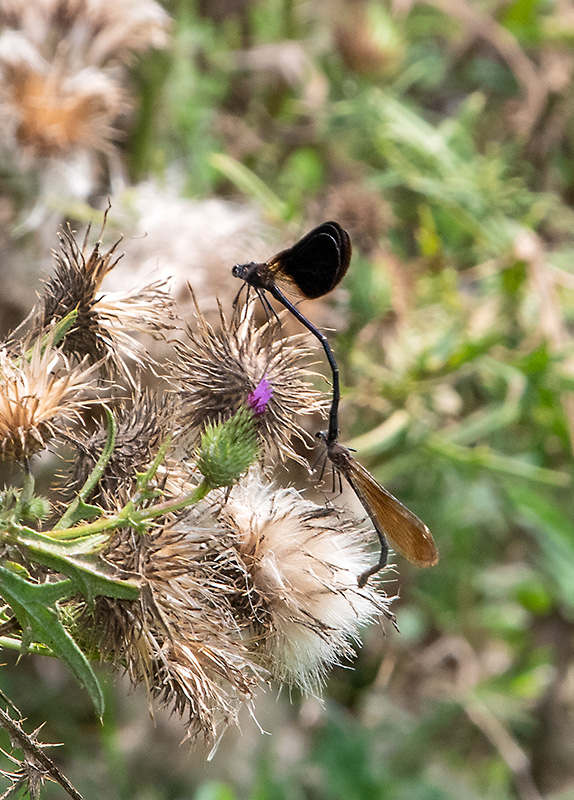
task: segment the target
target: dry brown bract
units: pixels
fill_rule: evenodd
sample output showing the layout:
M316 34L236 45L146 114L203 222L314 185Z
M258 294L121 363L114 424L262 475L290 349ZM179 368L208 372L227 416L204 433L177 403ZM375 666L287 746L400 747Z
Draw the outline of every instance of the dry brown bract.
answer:
M123 532L106 556L118 567L141 574L144 584L140 599L134 603L99 597L80 622L88 637L97 636L97 644L121 669L126 667L133 682L146 684L151 699L157 698L187 718L188 736L200 732L212 740L220 725L235 721L239 705L250 702L258 685L272 678L299 686L303 691L317 693L330 667L351 655L361 627L382 613L392 620L388 599L377 586L357 587L357 577L370 562L365 532L351 517L307 501L295 490L277 490L255 468L232 489L226 502L203 502L147 537Z
M112 409L117 427L114 449L98 482L97 489L90 500L106 509L113 509L119 504L127 503L135 488L137 473L143 473L153 460L159 447L170 434L170 422L173 412L170 396L164 395L160 397L147 390L135 392L129 402L124 402ZM91 434L85 428L72 432L66 437L75 450L71 472L65 489L74 492L80 489L94 468L105 446L107 429L99 428ZM172 460L166 460L158 469L157 477L163 487L179 494L184 477Z
M63 429L65 422L79 419L81 409L89 402L85 394L91 384L93 367L88 368L82 363L72 368L62 351L53 347L49 336L47 342L39 337L31 344L29 340L19 343L18 349L4 346L0 348L0 458L8 460L24 460L43 448L48 440Z
M73 328L65 337L63 348L67 355L87 359L92 363L101 360L109 375L115 376L117 372L133 381L126 359L134 360L141 367L149 366L152 360L144 346L134 337L134 333L157 335L171 327L175 315L172 301L162 281L157 281L140 288L125 292L101 293L100 288L105 276L115 267L121 257L114 255L119 242L103 252L100 241L96 242L90 252L88 242L90 227L86 233L81 247L78 243L69 227L59 232L60 250L54 253L56 264L55 273L46 283L41 301L40 326L60 320L74 310L78 314Z

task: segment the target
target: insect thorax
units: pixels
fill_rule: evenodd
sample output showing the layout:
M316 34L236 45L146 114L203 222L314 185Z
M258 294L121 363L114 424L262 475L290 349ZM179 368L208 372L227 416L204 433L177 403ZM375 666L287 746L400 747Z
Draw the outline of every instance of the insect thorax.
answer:
M251 262L246 264L236 265L232 268L232 275L243 280L248 284L256 289L267 289L272 281L272 277L268 265L264 263Z

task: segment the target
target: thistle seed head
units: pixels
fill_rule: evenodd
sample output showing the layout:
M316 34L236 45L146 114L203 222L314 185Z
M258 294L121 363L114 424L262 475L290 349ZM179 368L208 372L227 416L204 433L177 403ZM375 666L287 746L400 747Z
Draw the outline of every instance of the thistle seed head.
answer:
M5 140L23 166L42 167L46 159L68 160L76 154L95 160L99 155L111 156L132 106L131 94L125 89L126 75L125 65L135 54L151 47L163 47L167 42L168 15L152 0L119 0L113 4L100 0L46 0L30 3L25 0L4 0L0 8L0 20L3 30L0 36L0 113Z
M92 384L94 367L87 367L84 362L72 367L61 349L53 348L53 331L34 340L28 339L0 347L0 459L22 461L44 448L50 439L65 430L65 424L80 418L80 412L90 401L87 393Z
M173 391L178 394L180 410L180 438L186 447L191 448L207 425L229 417L246 404L255 411L257 430L266 447L274 450L283 458L288 457L307 465L293 448L292 437L308 442L312 440L298 422L299 417L325 411L325 401L322 394L313 388L307 379L313 375L307 366L310 353L302 335L276 339L276 324L271 321L261 327L256 326L251 316L240 321L235 318L229 323L220 309L220 328L217 332L197 310L197 327L188 330L188 342L176 344L178 361L173 367Z
M54 275L46 282L41 300L39 325L42 327L54 320L60 320L73 311L78 314L73 329L66 334L62 347L66 354L80 359L87 358L92 364L100 360L109 376L115 377L118 372L135 385L126 358L143 367L152 363L146 349L133 334L145 333L157 336L173 325L174 313L172 301L163 283L157 282L129 292L101 293L101 286L105 277L117 264L121 257L116 255L119 240L106 251L101 250L101 241L97 241L90 251L88 243L89 226L81 247L69 227L59 233L60 249L54 253L56 267Z
M358 641L360 628L382 613L391 619L390 600L370 586L358 588L357 577L369 564L371 559L365 530L352 518L331 507L317 505L305 499L294 489L274 489L255 468L233 488L219 515L219 521L233 537L237 564L241 566L236 579L237 593L233 601L237 618L259 662L279 681L297 684L305 692L318 693L329 668L353 655L352 644Z

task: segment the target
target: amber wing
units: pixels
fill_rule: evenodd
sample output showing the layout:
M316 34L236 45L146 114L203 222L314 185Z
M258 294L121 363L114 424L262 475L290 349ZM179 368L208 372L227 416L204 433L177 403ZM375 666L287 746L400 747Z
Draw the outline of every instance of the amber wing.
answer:
M417 567L427 567L437 564L439 556L432 534L426 525L380 484L373 477L361 464L350 458L344 469L344 474L372 521L379 534L383 534L397 551Z

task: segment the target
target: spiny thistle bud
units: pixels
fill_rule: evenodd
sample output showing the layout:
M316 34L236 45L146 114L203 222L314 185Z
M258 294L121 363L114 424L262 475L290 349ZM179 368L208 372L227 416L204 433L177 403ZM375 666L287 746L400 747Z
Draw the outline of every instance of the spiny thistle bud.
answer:
M36 520L42 520L48 517L52 510L51 505L47 498L39 496L33 496L23 509L23 515L25 519Z
M242 406L234 415L224 422L217 424L208 423L202 435L197 460L197 467L211 488L231 487L256 459L259 451L254 412L248 407Z

